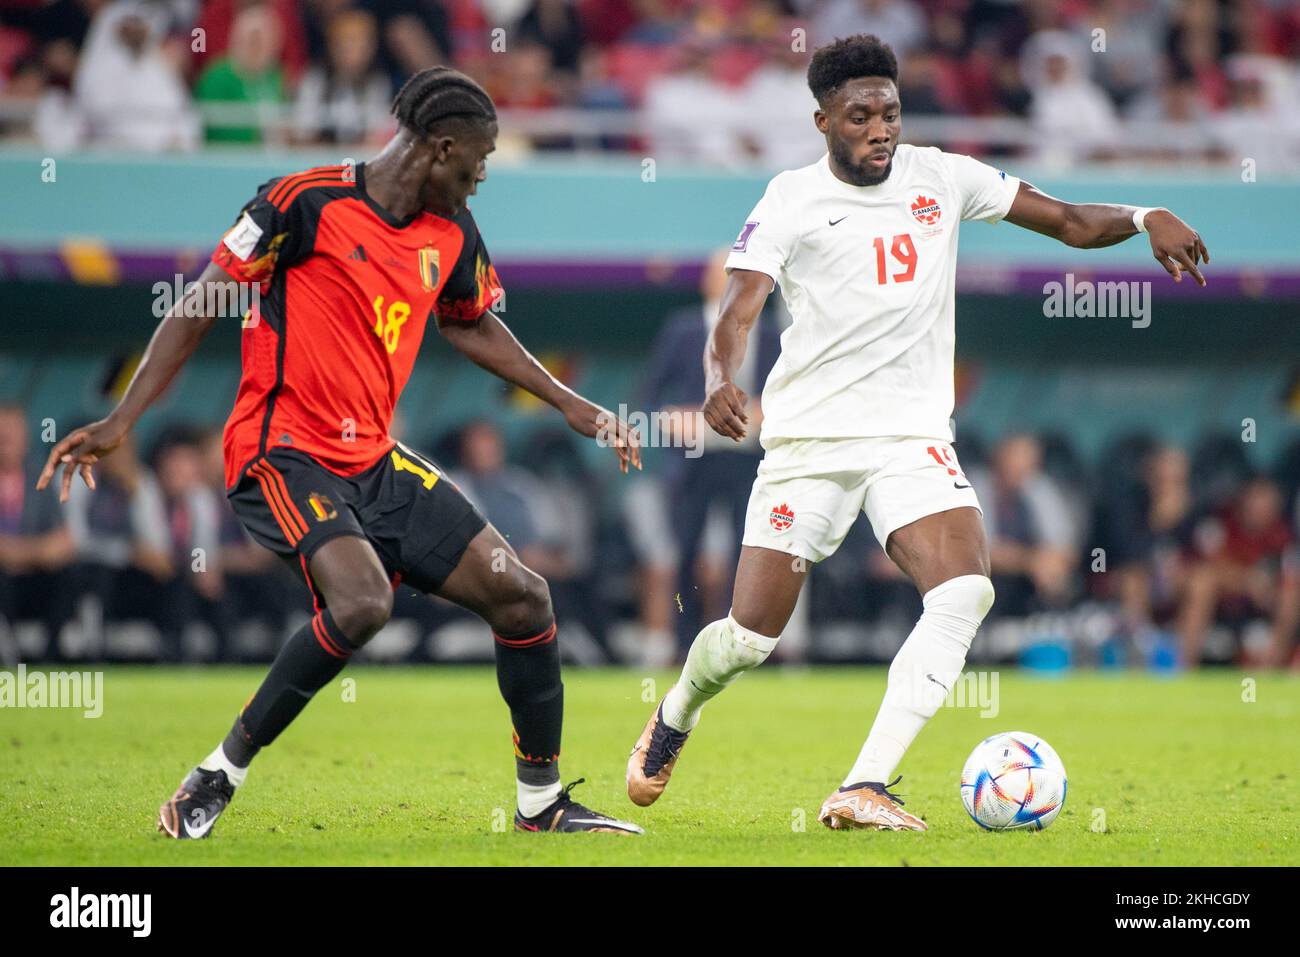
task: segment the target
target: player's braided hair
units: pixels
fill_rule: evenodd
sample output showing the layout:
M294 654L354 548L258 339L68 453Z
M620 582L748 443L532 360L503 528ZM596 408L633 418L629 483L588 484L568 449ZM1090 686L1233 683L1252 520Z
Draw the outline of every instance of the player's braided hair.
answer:
M898 78L898 64L892 48L873 34L858 34L837 40L815 50L807 72L807 84L820 105L824 105L826 98L832 95L847 81L861 77L878 76L886 77L896 83Z
M470 77L450 67L438 66L417 73L408 80L394 98L391 111L402 126L422 136L430 136L447 122L489 123L496 120L496 110L491 98L485 90Z

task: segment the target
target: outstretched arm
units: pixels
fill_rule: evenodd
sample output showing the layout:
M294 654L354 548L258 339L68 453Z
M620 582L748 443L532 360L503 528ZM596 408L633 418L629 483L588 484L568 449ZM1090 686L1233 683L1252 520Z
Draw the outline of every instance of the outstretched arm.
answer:
M239 301L235 281L219 266L210 262L197 282L188 288L184 299L169 310L154 332L143 358L119 404L107 417L73 432L53 447L37 483L38 489L44 489L54 477L60 464L64 466L59 501L67 501L74 473L79 471L88 488L95 488L91 466L118 447L140 416L164 391L206 335L218 316L210 315L204 304Z
M710 334L704 357L706 384L706 399L702 409L705 420L716 433L739 442L745 437L748 418L745 408L748 396L734 384L733 377L743 361L750 331L757 320L774 285L772 278L762 272L734 268L729 275L719 309L719 320Z
M1133 220L1136 207L1105 204L1072 204L1050 196L1023 181L1006 217L1006 221L1051 237L1076 248L1098 248L1117 244L1140 232ZM1180 282L1185 269L1203 288L1206 284L1197 262L1209 263L1208 250L1197 232L1170 211L1154 208L1145 214L1144 225L1149 237L1153 256L1176 281Z
M552 376L532 354L528 352L496 315L489 311L473 322L451 320L439 323L439 331L455 349L484 369L532 394L561 412L572 429L589 438L596 437L615 448L618 455L621 471L627 473L629 465L641 469L639 437L618 417L574 392Z

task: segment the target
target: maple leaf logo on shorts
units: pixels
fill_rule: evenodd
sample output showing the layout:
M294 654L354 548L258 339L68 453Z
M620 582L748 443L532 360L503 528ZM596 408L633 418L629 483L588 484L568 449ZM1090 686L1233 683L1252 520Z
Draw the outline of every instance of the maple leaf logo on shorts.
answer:
M788 530L793 524L795 518L795 514L785 502L771 509L769 517L770 524L776 531L781 532Z

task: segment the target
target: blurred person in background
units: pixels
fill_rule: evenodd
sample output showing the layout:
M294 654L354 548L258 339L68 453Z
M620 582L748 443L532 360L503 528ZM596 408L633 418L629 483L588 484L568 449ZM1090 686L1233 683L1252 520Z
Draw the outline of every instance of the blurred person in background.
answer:
M1076 21L1073 29L1085 49L1091 49L1095 41L1094 31L1103 29L1105 46L1089 61L1097 81L1116 105L1122 108L1137 97L1154 93L1161 84L1162 51L1160 46L1168 30L1169 6L1162 0L1103 0L1092 4L1088 16Z
M19 658L11 627L20 620L39 620L47 630L46 658L60 658L59 633L71 612L63 571L74 558L74 544L52 490L36 491L34 481L35 463L28 458L29 442L25 410L17 404L0 403L0 665L14 665Z
M181 424L164 431L155 444L152 461L161 494L166 523L167 542L173 573L167 584L164 641L166 652L176 661L183 657L182 632L186 624L197 619L205 621L213 628L217 641L217 659L225 657L233 622L228 615L229 606L225 604L217 501L206 483L200 433Z
M1031 95L1029 118L1036 134L1038 161L1058 167L1070 165L1079 161L1103 158L1116 146L1119 131L1116 110L1106 93L1087 77L1084 57L1088 47L1073 35L1062 31L1045 31L1030 38L1021 54L1021 71Z
M108 0L55 0L26 6L0 4L0 48L13 44L22 48L24 36L31 41L7 70L0 62L0 101L33 102L35 110L32 129L38 141L52 149L66 148L76 144L80 131L71 103L71 88L79 54L93 17ZM20 121L0 123L0 134L21 133L24 124Z
M460 434L458 467L450 474L454 482L469 501L475 505L501 533L528 566L544 576L549 576L548 555L541 543L537 520L538 500L535 484L527 471L507 464L505 443L497 425L481 418L464 426Z
M682 663L676 629L687 608L686 599L679 590L680 559L677 530L665 518L673 513L666 476L648 470L633 477L620 501L621 518L635 561L635 582L641 645L638 663L650 668ZM694 603L704 610L719 609L723 612L730 596L722 589L729 578L728 563L737 545L728 515L730 505L714 504L707 514L691 576L693 584L688 595L696 596Z
M82 123L81 135L92 144L148 152L193 150L200 140L200 125L177 62L162 48L170 16L163 4L141 0L118 0L100 11L91 25L73 83L75 114L69 121Z
M449 17L442 4L434 0L370 0L365 5L377 18L382 39L381 62L395 90L411 75L440 64L452 62L452 42Z
M284 100L285 78L279 60L283 45L279 22L268 5L256 4L238 10L232 27L229 46L223 55L209 61L197 81L194 95L197 102L215 104L220 110L244 106L243 119L232 122L222 117L209 118L206 123L206 139L210 142L261 143L269 120L275 116L274 108Z
M1185 451L1173 446L1158 446L1144 457L1140 486L1104 507L1099 531L1105 544L1109 569L1113 574L1122 615L1121 638L1142 657L1153 651L1155 629L1167 625L1176 615L1185 590L1188 554L1195 524L1194 501L1190 479L1190 464Z
M654 156L660 160L672 160L714 165L728 169L743 165L746 158L738 143L740 118L747 116L739 93L725 85L716 74L716 43L694 36L685 40L674 52L672 69L651 79L646 86L642 111L646 130L650 137Z
M1271 58L1256 56L1234 56L1227 61L1229 104L1215 117L1212 129L1214 140L1225 153L1234 157L1247 156L1256 161L1261 172L1282 170L1295 165L1300 156L1300 120L1295 109L1296 83L1286 65Z
M1166 38L1166 52L1170 59L1175 74L1194 78L1202 102L1212 111L1217 112L1228 103L1228 81L1220 61L1233 44L1232 32L1224 22L1217 0L1184 0L1171 6L1172 23Z
M724 265L730 250L720 250L710 257L700 277L701 302L675 312L664 322L654 344L643 387L644 409L666 415L664 421L675 431L667 437L671 444L666 472L667 507L658 517L669 520L675 538L678 568L678 592L687 609L676 617L679 650L683 655L702 624L709 620L697 597L696 561L711 511L717 506L726 514L730 545L726 560L727 572L719 584L724 595L730 595L731 575L739 555L748 497L762 454L757 426L738 444L706 427L699 410L706 396L704 367L698 362L683 361L684 357L703 355L710 334L718 322L720 301L728 278ZM736 373L736 382L752 399L751 421L762 423L760 391L780 353L780 334L769 310L760 319L750 348Z
M873 34L889 45L901 60L923 45L927 37L927 23L925 14L918 4L909 0L826 0L814 9L810 39L819 45L829 43L835 39L861 33Z
M1294 590L1297 571L1290 559L1294 536L1286 520L1280 490L1274 481L1260 475L1248 479L1229 503L1199 523L1195 530L1194 555L1188 573L1186 592L1178 622L1182 666L1190 668L1200 665L1206 636L1216 617L1236 623L1264 617L1272 623L1275 653L1300 623ZM1252 654L1247 648L1243 660Z
M816 110L816 103L808 89L805 77L807 53L793 50L788 31L762 44L764 61L746 80L739 94L741 105L739 114L740 134L746 149L761 166L773 170L797 168L815 161L824 150L824 142L806 120Z
M571 80L577 77L584 43L583 21L572 0L533 0L513 31L520 39L540 44L548 49L553 68Z
M1135 145L1142 156L1167 161L1181 158L1212 159L1216 151L1222 156L1224 151L1214 131L1217 120L1206 111L1195 82L1191 77L1184 75L1174 77L1130 101L1126 117L1132 124L1157 123L1170 127L1171 139Z
M243 527L226 497L222 430L218 428L204 433L201 446L203 478L216 509L218 561L223 589L220 599L229 609L229 623L236 627L255 621L264 625L270 635L278 639L286 625L289 612L282 598L289 592L301 592L305 608L310 600L301 582L290 573L271 551L256 543ZM243 657L232 641L227 641L224 658L238 660Z
M1073 595L1078 543L1067 503L1054 482L1042 472L1042 447L1035 436L1019 432L1005 437L994 449L990 469L971 469L970 480L981 502L990 555L991 577L997 597L994 614L1013 617L1064 604Z
M264 7L276 20L279 39L278 59L282 68L286 85L291 88L299 79L309 59L308 41L300 8L311 9L314 0L298 0L203 0L196 23L196 28L202 31L203 44L200 49L193 49L195 68L200 74L210 60L225 54L232 41L236 21L241 11L253 7ZM348 0L333 0L341 7L347 5Z
M557 617L572 622L580 622L601 648L607 648L604 603L594 599L599 593L596 559L599 523L603 512L600 486L583 462L569 432L548 428L536 434L528 443L523 456L531 468L531 496L536 506L533 516L537 534L536 550L541 554Z
M501 108L543 109L559 105L562 100L561 90L555 81L552 69L552 54L549 48L536 40L521 38L509 46L509 56L488 57L485 86Z
M387 131L390 127L388 108L392 90L388 79L377 65L378 42L376 21L373 15L363 10L353 9L340 12L330 19L326 28L327 48L325 64L308 69L298 90L294 111L295 138L302 143L360 143Z
M114 456L105 459L97 476L95 491L79 484L70 490L65 512L75 545L74 593L91 641L103 647L106 622L144 618L162 633L167 628L164 589L175 573L168 538L167 520L162 495L154 475L138 458L133 439L128 438Z

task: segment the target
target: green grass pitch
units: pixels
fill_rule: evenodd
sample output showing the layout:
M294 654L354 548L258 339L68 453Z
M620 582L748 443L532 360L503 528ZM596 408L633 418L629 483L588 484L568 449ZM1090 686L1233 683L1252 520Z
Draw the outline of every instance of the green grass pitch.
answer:
M631 806L622 786L626 756L651 709L642 696L666 690L673 677L625 670L567 671L563 779L587 778L575 794L586 804L642 823L646 837L513 833L513 766L508 718L490 669L354 667L320 693L296 724L256 760L247 783L207 841L172 842L153 831L157 806L221 737L263 673L261 668L109 669L104 678L104 715L94 720L70 710L0 709L0 864L176 865L387 864L422 865L982 865L1294 865L1300 862L1299 680L1262 674L1254 686L1239 672L1206 673L1163 680L1137 675L1086 674L1053 681L1002 672L998 717L981 717L977 709L944 708L923 732L901 767L906 806L929 821L929 833L830 832L816 823L816 810L856 755L884 686L884 669L763 669L742 679L711 706L685 751L666 797L649 810ZM973 744L1001 730L1027 730L1046 738L1062 756L1071 779L1064 813L1044 832L985 833L971 822L960 805L956 780ZM354 679L355 701L345 701L345 679Z

